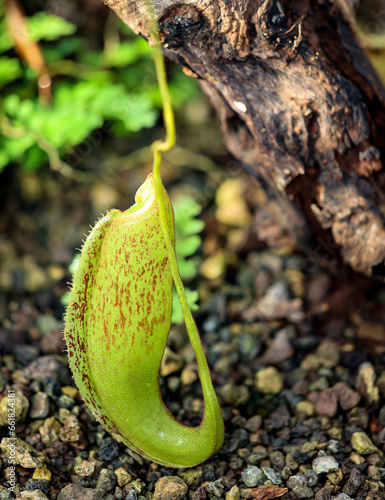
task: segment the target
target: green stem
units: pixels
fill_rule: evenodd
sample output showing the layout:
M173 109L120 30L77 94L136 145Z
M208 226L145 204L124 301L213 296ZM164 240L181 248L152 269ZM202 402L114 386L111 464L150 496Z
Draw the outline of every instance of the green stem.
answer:
M189 306L186 293L180 275L174 247L170 237L167 223L166 208L163 194L164 190L160 172L161 161L162 157L161 153L172 149L175 143L175 124L171 98L167 81L164 58L160 45L158 33L153 29L155 44L152 52L153 56L163 109L163 114L166 131L166 139L163 141L157 140L152 144L153 158L153 172L156 196L160 215L160 221L170 264L173 279L180 303L189 337L196 356L203 393L215 394L212 385L207 361L205 356L197 327ZM209 398L204 403L210 403Z

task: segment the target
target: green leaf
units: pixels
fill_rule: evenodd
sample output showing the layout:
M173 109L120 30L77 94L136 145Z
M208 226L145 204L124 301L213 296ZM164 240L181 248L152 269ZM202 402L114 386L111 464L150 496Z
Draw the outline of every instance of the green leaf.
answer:
M195 218L202 210L201 206L192 196L185 196L176 200L173 204L174 208L175 220L176 246L176 253L181 277L185 280L190 280L195 277L197 270L195 261L185 259L195 254L201 244L201 239L197 233L201 232L205 225L203 221Z
M137 38L131 41L125 41L118 44L111 50L105 54L105 60L106 64L116 67L124 67L129 65L137 61L144 54L149 53L149 47L147 43L141 38Z
M11 117L16 117L20 102L20 98L19 95L15 94L11 94L11 95L5 97L3 101L4 110L7 115Z
M34 172L40 168L44 163L47 163L47 154L43 151L35 144L25 152L22 166L24 171L30 172Z
M68 268L71 274L74 275L78 267L80 262L81 254L79 253L77 253L74 257Z
M101 62L103 58L103 54L99 52L88 50L78 54L78 60L88 66L96 67L97 68L102 66Z
M197 272L197 267L194 261L190 259L188 260L182 257L177 255L178 263L179 270L181 278L184 280L190 280L194 278L196 276Z
M177 245L177 255L183 256L184 257L188 257L196 253L201 244L201 239L199 236L195 235L191 235L191 236L181 238Z
M22 70L21 65L19 59L15 58L11 58L7 56L2 56L0 59L0 88L7 84L17 79L22 76Z
M76 25L65 20L64 18L41 11L37 13L33 16L27 19L27 28L29 36L32 41L46 40L51 41L56 40L61 37L74 34L77 30Z
M69 305L69 300L70 292L69 290L63 294L60 299L61 304L66 307L67 306Z
M174 66L172 70L172 75L170 79L170 91L172 99L173 106L178 109L188 100L195 96L199 96L201 92L197 80L186 75L183 72L178 66Z
M182 323L184 320L183 313L181 309L179 299L176 291L174 288L173 293L173 302L172 319L172 323L177 324ZM187 287L185 287L186 294L189 306L192 311L196 311L200 308L197 303L199 296L198 292L194 290L191 290Z
M6 25L5 19L1 19L3 20L0 20L0 53L5 52L13 48L14 44L14 43L9 33L8 29Z
M30 133L26 133L24 136L17 138L7 138L4 145L4 152L8 155L11 160L18 160L25 152L28 149L35 144L35 139Z
M86 44L84 39L78 36L74 36L59 40L55 45L45 46L43 47L43 51L45 60L48 65L55 62L60 61L71 55L82 51L86 52Z

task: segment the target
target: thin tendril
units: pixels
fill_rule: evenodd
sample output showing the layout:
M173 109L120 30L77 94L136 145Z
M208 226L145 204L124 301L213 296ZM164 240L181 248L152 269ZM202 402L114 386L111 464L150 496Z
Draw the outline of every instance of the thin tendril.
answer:
M152 54L155 65L157 78L159 87L163 111L163 115L166 132L166 137L164 141L157 140L152 144L151 148L153 152L153 173L156 197L160 216L160 222L168 255L172 276L178 296L186 327L190 340L196 356L203 392L209 394L216 399L211 380L209 370L197 327L189 306L186 293L180 275L174 247L169 233L164 196L164 189L160 172L162 152L169 151L175 144L175 123L172 103L167 80L164 57L160 46L159 35L154 21L155 15L151 12L150 20L151 32L153 39L153 47ZM211 406L209 399L204 398L207 411L207 404Z

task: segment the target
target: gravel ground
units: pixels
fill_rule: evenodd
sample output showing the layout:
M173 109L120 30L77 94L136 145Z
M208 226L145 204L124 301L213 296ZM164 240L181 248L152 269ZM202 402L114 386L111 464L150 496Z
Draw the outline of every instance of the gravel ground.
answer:
M291 249L268 250L255 240L246 216L242 227L230 227L223 213L218 223L209 207L202 215L206 222L202 251L198 258L202 275L196 283L201 299L197 319L225 420L226 436L222 450L201 466L189 470L165 468L143 459L110 437L91 415L74 385L68 366L63 338L61 297L66 290L71 250L77 243L79 226L86 228L88 204L72 205L86 195L84 189L64 194L58 191L58 184L49 179L43 189L51 190L48 198L43 194L19 207L9 203L6 213L7 221L12 220L12 230L2 221L2 230L13 238L0 240L0 333L1 353L0 386L1 461L0 500L15 498L7 481L12 480L10 442L15 444L15 489L17 498L73 500L81 499L170 500L304 499L311 498L318 500L385 499L385 348L384 287L345 272L335 273L330 268L338 269L338 261L329 260L327 273L321 265L311 271L304 267L305 258ZM161 368L161 388L169 408L183 423L198 424L202 415L201 391L193 353L183 327L172 326L168 350ZM7 418L9 390L15 394L16 442L9 433ZM30 197L35 181L32 177L28 182Z

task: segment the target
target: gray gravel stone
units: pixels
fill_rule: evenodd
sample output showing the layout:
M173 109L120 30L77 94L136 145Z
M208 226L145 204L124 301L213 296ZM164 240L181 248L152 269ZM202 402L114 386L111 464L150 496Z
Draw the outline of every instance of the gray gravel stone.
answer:
M0 485L0 500L14 500L14 495L7 489L4 486Z
M10 393L10 396L5 396L0 402L0 425L3 426L8 425L8 412L12 402L12 408L14 411L14 419L15 423L20 423L24 422L29 410L30 405L28 400L21 391L18 390L14 392L14 398Z
M377 449L367 434L363 432L356 432L352 434L351 441L352 447L359 453L363 455L367 455L372 453L376 453Z
M59 408L65 408L70 409L74 406L76 402L75 401L71 396L64 394L63 393L58 399L57 403Z
M116 475L115 474L112 470L108 469L102 469L100 472L97 482L97 487L109 491L116 487L117 481Z
M48 500L48 498L44 493L39 490L33 490L31 491L24 491L20 492L20 498L24 500Z
M327 455L328 456L318 457L313 460L312 467L314 471L316 474L327 473L335 471L339 468L339 464L335 458Z
M21 365L25 366L29 364L37 359L39 355L39 350L36 346L28 345L16 345L14 349L14 354L17 360Z
M21 491L20 494L20 498L24 500L48 500L48 498L42 491L38 490L33 490L31 491Z
M346 484L343 489L343 492L348 495L354 495L358 489L359 489L362 484L364 479L361 474L358 470L353 468L351 471L350 476Z
M10 457L11 453L14 454L15 465L20 465L26 468L35 468L42 467L46 459L45 455L34 448L30 445L21 439L7 438L6 437L2 439L0 446L1 449L7 457Z
M279 485L277 484L282 484L282 480L279 474L273 469L269 467L262 467L262 470L267 478L268 479L274 484Z
M106 500L107 494L105 490L97 488L97 489L86 488L79 485L73 484L69 484L61 491L59 495L57 500Z
M108 438L103 439L100 446L99 455L100 460L103 460L110 461L117 457L119 454L119 446L117 442L113 439L110 437L106 437Z
M208 492L213 492L215 497L221 497L223 493L224 489L223 485L221 484L222 482L222 478L219 479L211 483L205 487L205 490Z
M293 492L297 498L302 499L313 498L314 496L312 489L307 486L296 486L293 490Z
M153 500L180 500L187 494L188 488L185 482L180 478L176 476L170 476L161 478L156 482Z
M318 477L316 473L311 469L305 471L305 474L308 486L311 487L315 486L318 482Z
M253 465L249 466L248 466L246 470L242 472L241 476L243 481L246 486L251 488L256 486L262 484L264 480L264 475L263 471L259 468Z
M328 443L327 447L327 451L331 454L336 454L341 452L343 447L342 446L339 440L331 439Z
M65 363L64 358L62 363L60 356L48 355L39 358L22 370L23 375L29 378L38 380L42 381L45 376L53 376L58 378L63 385L70 385L72 377L70 375L69 370Z
M32 419L37 419L46 418L49 413L49 398L45 393L41 392L37 392L32 396L31 401L32 406L31 407L29 415Z
M248 419L244 427L249 431L252 432L256 432L261 428L262 422L262 417L258 415L256 415Z
M306 480L304 476L302 475L292 475L287 481L287 486L291 489L293 489L298 486L302 486L306 485Z
M353 500L350 496L344 493L340 493L336 498L336 500Z

